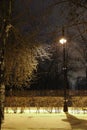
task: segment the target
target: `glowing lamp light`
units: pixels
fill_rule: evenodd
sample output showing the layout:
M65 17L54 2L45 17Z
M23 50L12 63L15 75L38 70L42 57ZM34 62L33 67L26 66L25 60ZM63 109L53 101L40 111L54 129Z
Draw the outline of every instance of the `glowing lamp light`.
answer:
M64 44L68 41L64 38L62 38L58 41L62 44Z

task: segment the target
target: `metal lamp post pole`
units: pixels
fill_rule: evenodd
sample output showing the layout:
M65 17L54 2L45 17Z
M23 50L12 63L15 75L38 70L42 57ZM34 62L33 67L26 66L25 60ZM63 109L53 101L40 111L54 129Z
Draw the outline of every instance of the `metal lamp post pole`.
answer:
M66 51L65 44L63 44L63 67L64 81L64 105L63 110L64 112L68 112L67 99L67 70L66 57Z
M67 69L66 56L66 43L67 41L64 37L59 40L59 41L63 46L63 67L64 81L64 103L63 110L64 112L68 112L67 99Z

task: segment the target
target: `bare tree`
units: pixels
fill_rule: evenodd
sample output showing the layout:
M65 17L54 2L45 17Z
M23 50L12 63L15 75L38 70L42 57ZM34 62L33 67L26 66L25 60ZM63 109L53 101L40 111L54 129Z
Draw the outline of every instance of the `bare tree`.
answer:
M4 119L4 110L5 92L5 85L13 86L17 86L21 87L24 85L29 85L31 80L32 79L34 78L34 74L33 74L37 69L38 61L38 57L43 59L45 56L45 58L49 56L48 55L41 44L32 40L33 42L32 44L30 39L30 41L25 40L25 39L12 23L11 19L12 17L12 6L14 1L12 0L8 0L10 1L3 0L5 1L0 1L0 8L1 6L0 15L0 25L1 29L0 36L0 43L1 41L0 48L0 113L3 113L1 114L0 115L0 119L1 121L3 117ZM0 121L0 125L1 127L1 123ZM33 39L32 37L31 39Z

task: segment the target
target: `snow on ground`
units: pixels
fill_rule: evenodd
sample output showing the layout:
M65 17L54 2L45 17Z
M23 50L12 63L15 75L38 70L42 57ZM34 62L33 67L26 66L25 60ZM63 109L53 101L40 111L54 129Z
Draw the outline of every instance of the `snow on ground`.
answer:
M70 112L67 114L62 112L60 113L39 113L33 112L29 113L25 112L26 113L14 113L16 114L12 113L5 113L5 119L2 125L2 130L87 130L87 114L83 114L83 113L78 114L70 113Z

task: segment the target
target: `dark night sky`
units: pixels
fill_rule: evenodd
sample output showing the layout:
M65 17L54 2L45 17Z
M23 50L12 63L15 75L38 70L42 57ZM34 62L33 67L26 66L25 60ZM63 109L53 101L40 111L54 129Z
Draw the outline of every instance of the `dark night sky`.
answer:
M57 5L55 6L50 6L52 5L59 0L31 0L33 1L28 0L24 1L25 0L18 0L16 1L15 2L15 18L14 22L18 27L23 34L28 35L29 35L29 33L33 31L37 28L39 27L40 28L40 32L38 34L39 38L42 37L42 41L45 41L46 43L45 38L49 39L49 42L51 38L51 41L53 36L54 39L56 35L59 35L57 34L60 27L61 30L62 25L68 24L67 23L67 19L66 21L68 12L67 3L65 6L63 3L61 7L61 3L58 7ZM52 33L53 32L57 32L53 35L52 35L49 33ZM51 35L50 37L49 34L50 34Z
M78 21L86 20L86 16L87 16L86 10L82 8L83 9L78 8L78 11L76 11L78 18L77 17L74 12L75 12L75 8L74 10L71 10L71 7L67 4L69 3L65 2L60 4L54 4L57 3L61 0L25 0L27 1L21 0L15 0L15 4L14 15L15 16L13 21L19 29L23 35L28 36L34 31L38 29L38 27L40 31L37 34L36 38L42 40L42 42L50 41L55 40L55 38L61 35L62 33L62 26L68 26L65 28L65 32L68 32L68 35L73 36L73 35L75 36L71 39L74 40L76 39L75 35L79 35L78 31L76 26L69 28L68 28L72 23L76 23L75 19L74 18L78 19ZM73 19L70 18L70 9L72 12L71 16L72 15L74 14L75 15ZM82 39L79 36L79 40L77 37L77 41ZM80 28L82 28L81 25ZM81 14L82 12L82 16Z

